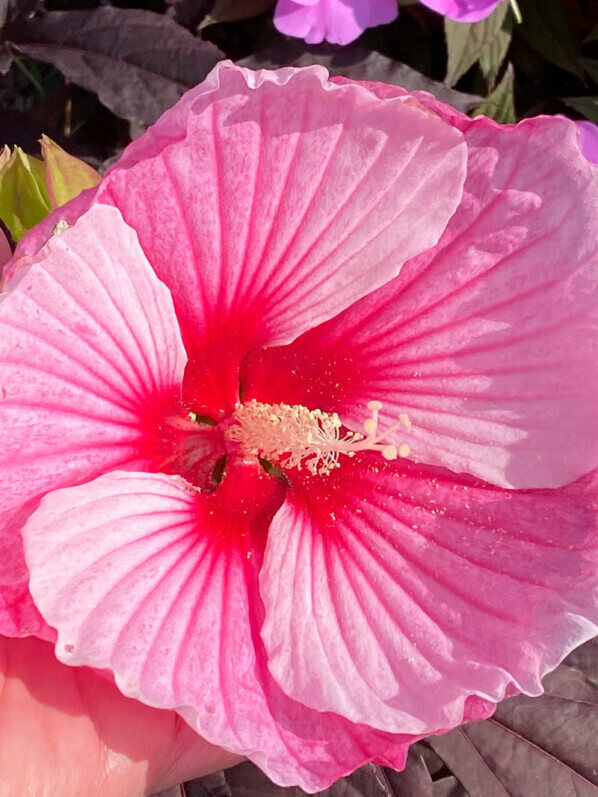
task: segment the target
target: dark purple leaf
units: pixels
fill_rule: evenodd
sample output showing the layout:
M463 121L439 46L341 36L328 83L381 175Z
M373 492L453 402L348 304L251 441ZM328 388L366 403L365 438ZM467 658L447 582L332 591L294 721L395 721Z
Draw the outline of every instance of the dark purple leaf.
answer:
M226 778L227 771L221 771L189 782L184 785L184 791L185 797L233 797ZM252 770L257 769L249 764L238 765L250 768Z
M253 68L274 68L287 65L305 66L322 63L334 75L342 75L357 80L378 81L401 86L409 90L424 90L431 93L439 99L462 111L470 111L482 102L484 98L454 90L429 78L406 65L373 51L354 45L340 48L333 45L322 45L310 48L301 41L282 40L271 47L241 60L239 64Z
M12 23L25 18L33 14L39 4L37 0L0 0L0 30L2 30L6 24ZM7 41L0 41L0 75L6 75L9 71L13 63L13 54Z
M230 769L185 784L186 797L283 797L298 797L304 793L298 789L284 789L272 783L259 769L249 762L244 762Z
M446 735L430 737L427 741L462 783L472 797L598 797L598 695L579 670L564 666L546 679L547 694L534 698L520 696L501 702L493 717L483 722L471 723Z
M588 680L581 670L567 665L563 665L544 679L544 686L547 692L553 696L571 700L584 701L594 705L598 708L598 690L595 685Z
M435 797L432 787L432 780L422 756L423 748L417 745L410 754L405 772L397 773L373 764L368 764L347 777L339 780L328 789L318 793L318 797ZM246 762L235 767L185 784L186 797L305 797L306 793L295 787L282 788L274 784L255 766Z
M225 791L222 781L210 783L206 791L206 778L186 785L187 797L239 797L304 797L305 793L301 789L292 787L284 788L274 784L258 769L247 762L221 773L229 791ZM331 788L319 793L319 797L396 797L396 793L390 785L383 770L375 765L367 765L346 778L339 779Z
M151 124L189 88L200 82L223 55L214 45L196 38L168 17L142 10L101 7L90 11L51 12L43 17L7 26L6 33L13 45L30 57L53 64L72 82L96 93L107 107L121 117L144 124Z
M443 778L433 783L433 797L468 797L468 795L464 788L454 776L450 775Z
M389 782L393 789L392 794L401 797L411 795L414 797L434 797L433 784L432 778L425 762L419 746L414 746L410 751L405 769L401 772L396 772L389 769L384 770Z
M492 769L488 766L463 729L461 728L441 736L431 737L427 740L435 752L443 759L450 770L454 772L467 789L470 797L511 797L493 773Z
M19 19L22 19L34 13L34 12L42 0L0 0L0 29L8 22L13 22Z
M411 746L409 756L417 755L421 755L425 764L427 770L432 778L434 782L445 774L447 774L441 770L446 770L446 766L443 760L425 743L417 743Z
M192 31L196 31L199 25L214 6L216 0L176 0L170 7L167 12L168 16L172 17L177 23Z
M574 650L565 661L566 664L579 670L586 676L586 678L596 684L598 684L598 636Z
M13 57L9 49L5 43L0 43L0 75L6 75L10 69L12 65Z

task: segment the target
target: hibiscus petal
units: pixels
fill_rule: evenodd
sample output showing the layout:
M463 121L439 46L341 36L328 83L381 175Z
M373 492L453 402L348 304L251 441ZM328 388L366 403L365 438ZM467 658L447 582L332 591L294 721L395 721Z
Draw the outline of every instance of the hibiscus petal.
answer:
M598 535L596 477L558 491L508 492L448 473L399 462L385 463L374 454L359 461L356 457L326 478L306 475L294 485L272 523L259 584L267 615L262 630L271 674L290 697L321 711L330 711L384 730L406 733L429 733L458 723L470 694L498 702L510 684L530 695L542 692L541 680L569 651L598 632Z
M0 633L8 635L39 631L36 612L27 593L27 571L23 558L19 529L38 497L47 491L94 477L106 468L153 464L152 434L147 425L160 419L159 408L180 391L185 357L169 292L155 277L140 248L135 233L125 225L116 209L96 206L71 229L53 238L32 264L11 281L9 288L0 298L0 529Z
M57 658L70 665L88 665L112 670L121 692L156 707L176 708L203 737L253 759L277 782L286 785L299 784L314 792L372 758L401 769L410 738L389 736L365 727L353 727L342 718L311 711L285 697L268 675L258 629L263 615L256 583L268 521L281 499L279 482L266 476L255 464L230 468L217 493L202 495L181 478L155 474L113 472L82 486L52 492L43 499L23 530L32 592L46 619L58 629Z
M361 86L332 84L322 67L253 72L222 63L203 85L190 92L125 154L121 166L110 173L98 190L97 201L115 203L139 235L142 246L159 277L171 288L192 365L187 375L190 394L205 410L232 409L237 398L238 363L251 347L289 341L313 325L330 318L398 273L403 261L435 244L460 200L466 153L459 133L433 115L398 98L381 101Z
M382 425L392 423L405 411L413 423L408 433L402 429L394 441L410 443L413 459L472 474L495 484L519 488L554 487L567 483L598 466L598 340L598 231L594 220L598 203L598 172L581 156L574 123L541 117L507 129L487 120L470 123L465 135L470 152L464 198L437 247L405 265L399 277L328 323L313 330L289 346L251 356L242 377L247 397L269 402L299 403L338 413L346 424L359 430L368 413L367 402L374 398L383 402Z

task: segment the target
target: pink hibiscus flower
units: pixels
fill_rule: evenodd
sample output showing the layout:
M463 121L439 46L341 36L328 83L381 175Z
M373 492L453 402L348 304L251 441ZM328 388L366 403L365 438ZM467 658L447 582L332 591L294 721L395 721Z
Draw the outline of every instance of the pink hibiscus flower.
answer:
M278 0L274 17L275 26L284 34L305 39L309 43L320 43L325 40L340 45L348 44L358 38L367 28L392 22L398 15L397 0Z
M63 663L109 669L122 692L153 706L175 709L207 740L249 757L278 782L316 791L370 759L401 768L410 740L492 712L492 704L514 690L538 695L543 675L597 630L597 250L598 172L581 154L574 123L543 117L504 127L484 118L471 120L423 94L329 78L322 67L254 73L223 63L129 148L101 184L60 210L22 241L0 306L2 397L2 534L0 538L0 632L56 636L56 654Z

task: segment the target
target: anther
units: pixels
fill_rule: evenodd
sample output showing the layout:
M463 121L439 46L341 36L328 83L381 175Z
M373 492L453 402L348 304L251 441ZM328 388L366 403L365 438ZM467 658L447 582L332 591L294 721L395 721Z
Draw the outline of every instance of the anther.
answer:
M378 424L377 419L373 418L368 418L364 423L364 429L367 435L375 435L377 428Z
M227 439L238 442L245 453L258 456L268 460L278 460L284 467L301 469L303 463L312 474L326 475L340 466L339 458L341 454L352 458L358 452L377 451L388 461L409 456L411 449L405 442L398 447L392 444L384 443L383 439L403 425L407 427L411 425L408 416L403 412L399 417L399 422L378 434L379 412L383 404L375 400L368 402L368 408L373 414L363 424L366 436L358 432L348 431L342 436L340 430L343 424L337 413L329 414L318 409L310 410L302 405L266 404L253 400L238 407L233 416L236 423L230 426L225 433Z
M396 446L392 445L387 445L382 449L381 453L384 459L389 460L394 460L397 458L398 454Z

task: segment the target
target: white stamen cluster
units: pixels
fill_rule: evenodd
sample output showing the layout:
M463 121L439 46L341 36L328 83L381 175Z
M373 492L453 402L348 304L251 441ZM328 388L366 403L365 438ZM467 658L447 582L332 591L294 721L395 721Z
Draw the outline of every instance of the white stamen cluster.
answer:
M373 415L364 422L365 434L349 431L341 436L342 423L337 413L329 414L318 409L310 410L303 405L267 404L253 400L238 407L233 416L235 423L226 430L227 439L239 443L245 453L276 461L286 468L300 467L304 464L313 475L325 475L340 466L339 458L341 454L351 457L358 452L372 450L379 451L386 460L409 456L410 448L407 444L397 446L381 443L382 439L401 425L407 427L411 425L407 414L401 414L398 423L378 435L378 415L382 405L379 401L369 401L368 408Z

